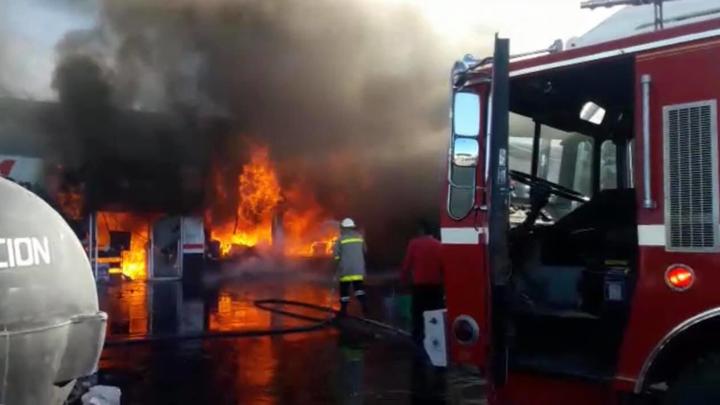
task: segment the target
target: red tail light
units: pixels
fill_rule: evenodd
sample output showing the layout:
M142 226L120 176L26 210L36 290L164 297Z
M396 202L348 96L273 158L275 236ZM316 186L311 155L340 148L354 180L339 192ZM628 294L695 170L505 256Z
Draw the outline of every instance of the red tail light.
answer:
M692 269L686 265L678 264L670 265L665 273L665 278L666 282L671 289L678 291L684 291L690 288L695 283L695 275Z

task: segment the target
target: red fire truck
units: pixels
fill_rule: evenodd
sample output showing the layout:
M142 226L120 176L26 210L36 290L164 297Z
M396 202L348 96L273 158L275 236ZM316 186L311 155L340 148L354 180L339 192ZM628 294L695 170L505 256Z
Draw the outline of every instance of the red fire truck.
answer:
M718 99L720 95L720 17L560 51L558 46L541 56L516 58L509 56L509 40L496 38L494 56L480 61L468 56L452 68L452 133L448 167L448 184L441 231L445 261L450 354L453 363L473 366L487 378L490 401L502 404L612 404L657 397L670 404L720 403L720 210L718 154Z

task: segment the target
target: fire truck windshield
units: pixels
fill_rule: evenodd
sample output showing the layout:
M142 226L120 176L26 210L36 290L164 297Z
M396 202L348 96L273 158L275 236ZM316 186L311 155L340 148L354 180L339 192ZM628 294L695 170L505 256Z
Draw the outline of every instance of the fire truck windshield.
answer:
M587 196L592 194L592 181L593 139L589 136L573 132L567 132L541 124L538 149L537 166L535 176ZM510 114L509 165L512 170L532 175L532 166L535 124L531 118L517 114ZM520 217L516 219L522 221L529 202L530 185L513 180L512 202L514 213ZM545 209L554 221L569 213L581 204L559 195L552 195Z

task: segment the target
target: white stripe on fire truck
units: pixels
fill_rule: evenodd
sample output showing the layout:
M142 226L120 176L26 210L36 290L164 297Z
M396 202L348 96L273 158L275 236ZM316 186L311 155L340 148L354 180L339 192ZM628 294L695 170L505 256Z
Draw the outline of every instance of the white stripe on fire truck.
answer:
M486 233L486 228L464 227L462 228L441 228L441 240L443 244L480 244L480 235Z
M665 238L666 234L665 225L661 224L656 225L638 225L638 245L643 246L665 246Z
M480 244L480 235L488 233L486 228L463 227L465 228L441 228L441 240L443 244ZM643 246L665 246L666 238L666 229L664 224L654 224L652 225L637 225L638 235L638 245Z

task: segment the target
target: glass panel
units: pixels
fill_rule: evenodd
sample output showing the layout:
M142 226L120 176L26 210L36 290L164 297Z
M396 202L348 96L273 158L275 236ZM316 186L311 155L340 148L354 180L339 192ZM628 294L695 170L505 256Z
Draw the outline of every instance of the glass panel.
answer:
M455 135L468 136L476 136L479 134L480 122L480 99L478 95L473 93L466 93L463 92L455 94L453 106L453 130Z
M561 139L548 139L541 136L540 145L538 167L538 177L548 180L554 183L560 183L560 176L561 164L563 153L563 144Z
M470 138L456 137L453 146L453 164L462 167L473 167L477 166L479 151L479 145L477 139Z
M605 140L601 146L600 179L600 190L609 189L617 189L617 148L614 142L610 140Z
M575 172L573 178L573 189L587 195L592 195L592 163L593 159L592 152L592 142L589 140L583 140L577 144L577 153L575 165Z
M575 190L586 195L592 195L592 179L593 143L592 138L583 134L563 131L543 124L541 132L538 154L538 177ZM510 169L530 174L533 148L534 122L530 118L516 114L511 114L510 119L509 158ZM556 218L562 217L578 206L567 199L554 195L546 208ZM512 198L514 203L522 205L528 203L529 193L529 186L513 180L513 187Z
M453 166L451 170L451 178L453 183L466 188L459 188L451 186L449 191L448 212L451 217L457 219L464 218L471 210L474 203L474 196L475 190L473 186L475 182L476 167L463 167Z
M451 186L449 204L449 214L451 218L457 219L461 219L467 216L471 211L474 201L474 190L470 189L459 189Z
M628 177L627 182L629 188L634 188L634 165L635 157L634 152L635 154L635 139L631 139L627 144L627 168L626 172Z
M452 164L450 164L450 180L455 186L450 185L448 200L448 214L455 219L461 219L469 214L474 204L477 164L479 156L479 144L477 139L462 137L477 137L480 132L480 98L477 94L465 92L455 93L453 100L453 149Z

